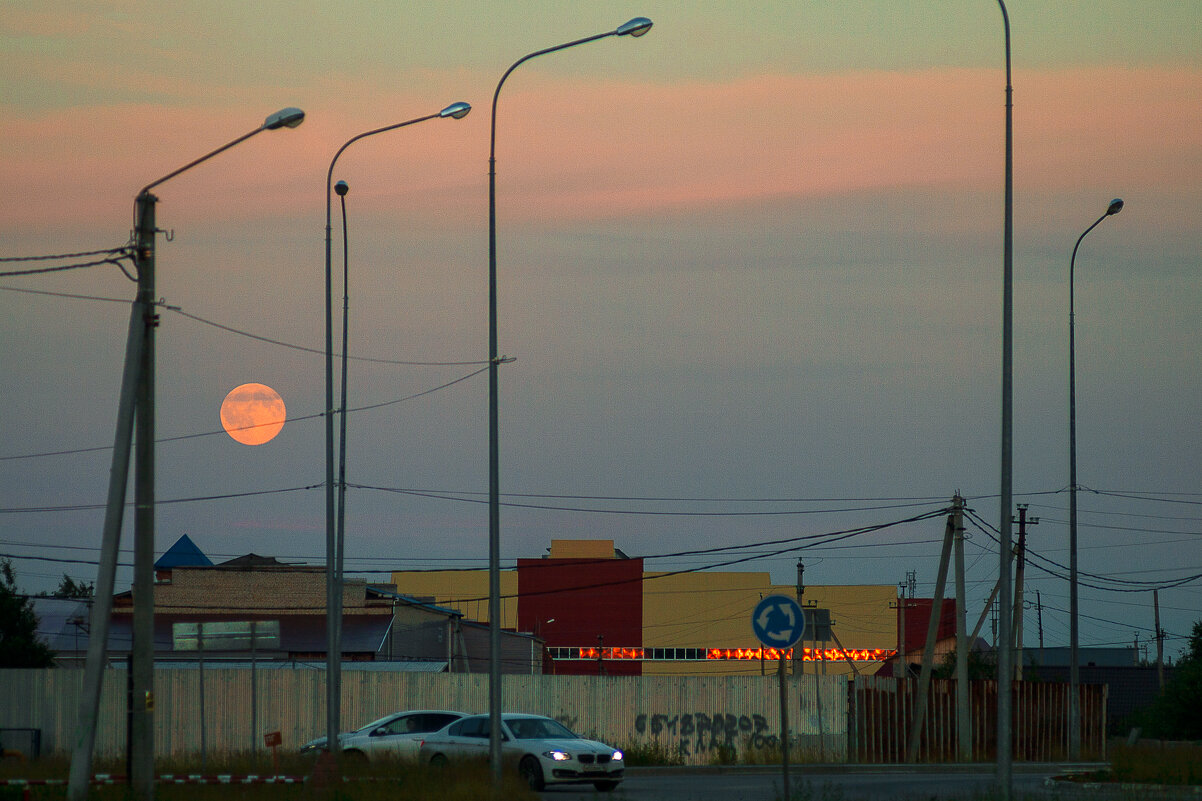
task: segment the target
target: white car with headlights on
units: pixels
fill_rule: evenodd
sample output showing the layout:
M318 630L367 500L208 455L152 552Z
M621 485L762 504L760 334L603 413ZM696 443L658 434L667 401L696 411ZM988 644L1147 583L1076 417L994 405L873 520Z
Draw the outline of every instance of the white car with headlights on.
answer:
M622 752L601 742L582 738L552 718L528 714L504 713L501 722L503 760L508 765L514 765L532 790L539 791L551 784L593 784L598 791L614 790L623 778L625 764ZM420 746L420 761L435 766L468 759L488 760L489 756L490 719L488 715L475 715L461 719L428 736Z

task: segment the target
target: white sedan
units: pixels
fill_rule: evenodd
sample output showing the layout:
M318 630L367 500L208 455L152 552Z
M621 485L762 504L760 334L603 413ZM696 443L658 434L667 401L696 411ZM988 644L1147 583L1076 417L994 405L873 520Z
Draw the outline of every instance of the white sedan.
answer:
M502 715L502 757L507 764L515 764L521 776L534 791L541 791L545 785L592 783L599 791L610 791L618 786L624 774L624 757L621 751L597 741L582 738L551 718L527 714L507 713ZM463 718L428 736L420 746L420 761L433 765L444 765L453 760L489 758L489 715L476 715Z
M410 710L391 714L349 733L339 734L340 748L348 757L366 759L392 758L415 759L422 739L455 721L465 717L465 713L445 710ZM309 753L326 749L327 737L320 737L305 744L301 749L301 753Z

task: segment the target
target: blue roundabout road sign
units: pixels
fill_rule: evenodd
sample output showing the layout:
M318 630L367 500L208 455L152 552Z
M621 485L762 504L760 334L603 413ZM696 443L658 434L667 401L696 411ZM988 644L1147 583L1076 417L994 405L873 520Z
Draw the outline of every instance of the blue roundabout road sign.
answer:
M752 627L761 644L771 648L788 648L794 645L801 637L805 626L803 610L794 598L782 595L772 595L764 598L757 604L752 615Z

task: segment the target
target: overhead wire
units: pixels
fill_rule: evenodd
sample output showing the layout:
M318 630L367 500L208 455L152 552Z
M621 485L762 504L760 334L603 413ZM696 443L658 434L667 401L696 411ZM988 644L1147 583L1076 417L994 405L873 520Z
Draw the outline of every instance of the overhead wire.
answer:
M99 255L103 255L129 251L131 247L127 244L118 247L70 253L32 256L16 256L0 257L0 263L27 262L61 260Z
M898 504L867 507L808 510L726 511L690 511L592 508L587 507L524 503L509 501L502 504L507 507L568 512L625 515L704 517L782 516L841 513L925 506L929 503ZM484 504L488 502L485 497L458 497L462 495L483 495L483 493L461 493L445 491L419 490L352 483L348 483L347 487L443 500L451 500L469 503ZM538 497L576 499L589 498L583 496L526 495L516 497ZM724 499L728 502L763 502L769 499L757 499L753 501ZM610 496L599 496L589 500L611 500ZM712 502L708 499L691 499L700 502ZM641 498L646 501L660 499Z
M1094 589L1111 592L1146 592L1158 589L1170 589L1202 579L1202 573L1192 575L1169 581L1153 582L1114 578L1108 576L1078 570L1078 575L1112 583L1139 586L1109 587L1078 580L1078 584ZM992 526L971 510L965 509L965 516L987 536L1000 545L1000 541L994 535ZM1025 550L1028 556L1048 563L1067 572L1070 568L1029 548ZM1030 561L1029 565L1057 577L1066 580L1070 577L1064 573L1058 573L1034 561Z
M608 581L592 585L583 585L531 593L522 593L522 596L564 592L655 580L769 558L784 553L803 550L813 547L813 540L822 538L824 542L831 542L943 515L948 510L942 509L904 519L837 531L803 535L789 538L738 545L646 556L642 559L663 559L700 553L714 553L785 543L787 547L766 554L758 553L696 567L653 573L655 575L634 577ZM97 565L99 560L71 559L61 557L29 556L18 554L0 553L0 557L26 559L37 561ZM541 560L530 566L535 567L544 566L562 568L570 564L570 560ZM356 574L390 574L397 571L388 568L378 569L355 569ZM487 598L467 598L459 601L463 603L487 600ZM577 564L594 564L599 560L580 560ZM517 598L516 593L501 598ZM133 566L128 563L119 563L125 567ZM201 608L219 608L206 606Z
M373 410L409 401L446 389L483 373L489 368L486 366L436 386L398 398L348 409L347 413L355 413ZM93 447L14 455L0 456L0 461L8 461L95 452L111 450L113 446L93 446ZM166 443L213 436L226 433L224 428L210 431L156 438L155 443ZM324 417L324 411L301 416L287 417L283 423L307 421ZM278 425L278 421L243 427L250 428L261 426Z

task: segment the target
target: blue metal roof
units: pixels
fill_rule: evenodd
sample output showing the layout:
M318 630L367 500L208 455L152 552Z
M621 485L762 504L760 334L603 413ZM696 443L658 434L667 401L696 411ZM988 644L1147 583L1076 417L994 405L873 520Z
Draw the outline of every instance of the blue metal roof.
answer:
M177 567L206 566L212 566L212 562L195 544L188 535L184 533L154 564L155 569L169 569Z

